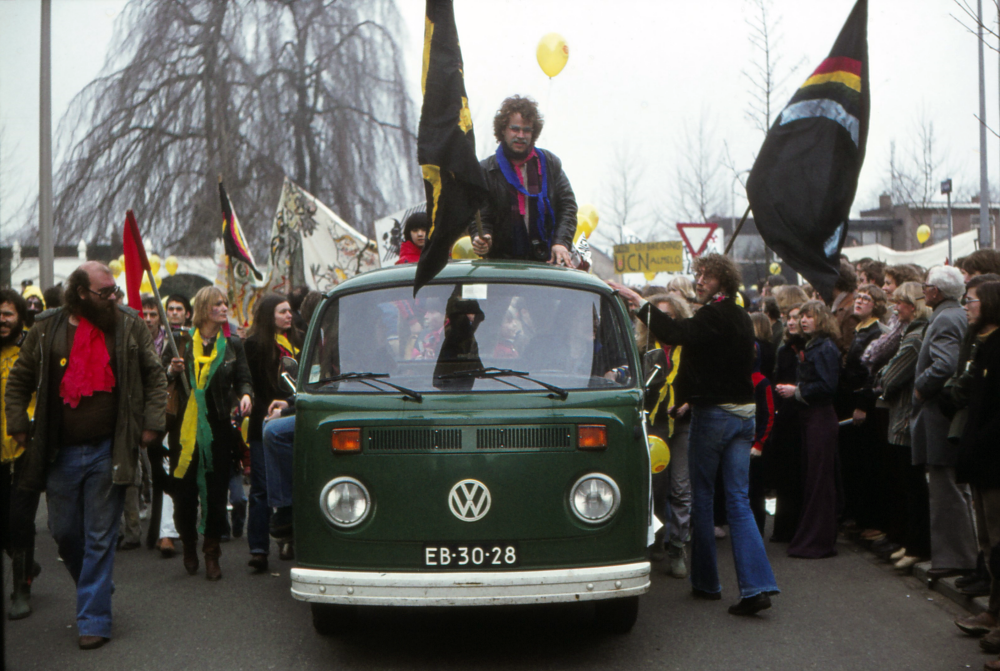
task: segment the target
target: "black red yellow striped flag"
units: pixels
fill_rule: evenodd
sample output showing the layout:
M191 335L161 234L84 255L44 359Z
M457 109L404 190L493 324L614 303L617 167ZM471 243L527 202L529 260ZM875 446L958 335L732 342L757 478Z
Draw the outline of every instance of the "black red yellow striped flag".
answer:
M236 215L232 207L220 176L219 183L220 198L223 216L222 231L225 253L231 258L244 262L258 280L262 280L263 276L258 270Z
M747 194L754 216L754 222L766 244L828 299L839 274L839 254L847 233L847 224L865 154L870 108L867 32L867 0L858 0L842 29L829 55L800 87L769 130L748 179Z
M485 200L487 191L483 172L475 153L475 141L471 114L465 90L463 64L454 15L452 0L427 0L426 7L422 79L423 102L419 127L417 156L424 180L430 229L416 269L414 294L444 268L455 242L464 235L474 215Z

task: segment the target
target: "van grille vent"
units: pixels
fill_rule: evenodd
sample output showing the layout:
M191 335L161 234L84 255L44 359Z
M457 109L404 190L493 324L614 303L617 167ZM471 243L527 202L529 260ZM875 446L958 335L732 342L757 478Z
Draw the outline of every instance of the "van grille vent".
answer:
M451 429L432 429L404 428L402 429L369 429L368 434L368 448L372 450L428 451L439 450L461 450L462 442L462 430L457 428Z
M529 449L552 448L571 448L572 432L570 427L560 427L498 427L478 428L476 433L478 449Z

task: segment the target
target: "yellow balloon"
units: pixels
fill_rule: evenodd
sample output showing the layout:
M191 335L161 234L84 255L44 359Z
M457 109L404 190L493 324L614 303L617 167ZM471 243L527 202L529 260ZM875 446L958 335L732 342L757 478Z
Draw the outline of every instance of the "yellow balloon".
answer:
M929 239L931 234L931 230L929 226L925 224L921 224L916 231L916 236L919 243L923 244Z
M599 216L596 207L591 204L585 204L580 207L578 211L578 217L581 215L590 221L590 230L591 234L598 226L599 222Z
M661 438L657 436L649 436L648 443L649 451L650 455L651 469L654 474L659 473L666 469L669 464L671 456L670 451L665 441Z
M564 38L557 33L549 33L541 38L536 51L537 60L543 72L551 78L559 74L565 66L568 60L569 50Z
M451 255L453 259L459 260L464 259L474 259L479 257L473 250L471 240L469 236L464 236L457 241L453 246Z
M167 257L164 264L167 271L169 275L173 276L177 272L179 264L176 256L171 255Z
M161 266L161 260L159 256L155 254L151 254L148 258L150 269L153 275L156 276Z
M118 259L118 260L122 267L123 269L125 266L125 258L123 253Z
M158 276L155 276L155 283L157 288L161 287L162 282L162 278Z
M144 274L143 279L140 286L140 293L152 293L152 288L149 281L148 274Z
M114 277L116 278L120 276L123 270L123 266L118 259L112 259L108 265Z
M656 276L658 274L654 271L647 271L645 272L644 273L644 277L647 281L648 282L652 281Z
M589 239L593 232L593 228L592 221L578 212L577 227L573 242L577 242L581 236L585 236Z

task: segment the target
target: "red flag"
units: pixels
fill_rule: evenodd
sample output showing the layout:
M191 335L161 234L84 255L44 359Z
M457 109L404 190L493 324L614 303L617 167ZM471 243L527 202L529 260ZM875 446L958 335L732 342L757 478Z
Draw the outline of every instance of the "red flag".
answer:
M140 286L146 271L150 271L151 276L150 265L145 251L134 214L132 210L127 210L126 219L123 236L123 252L125 264L126 282L126 292L129 307L142 311L141 303Z

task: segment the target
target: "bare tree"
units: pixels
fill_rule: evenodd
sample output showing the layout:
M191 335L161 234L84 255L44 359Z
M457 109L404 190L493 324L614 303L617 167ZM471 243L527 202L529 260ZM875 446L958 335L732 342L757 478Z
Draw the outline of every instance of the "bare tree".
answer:
M725 203L723 183L723 160L720 151L716 148L713 128L704 110L694 131L686 127L682 135L685 141L677 148L680 155L676 175L675 208L676 214L691 222L699 223L708 221L713 214L723 211Z
M913 136L915 141L906 149L899 151L895 140L890 141L888 181L884 190L892 196L893 202L908 204L915 209L913 214L920 224L929 222L923 220L923 214L933 207L933 202L939 191L939 179L943 174L947 156L938 148L933 123L923 111L915 123Z
M125 208L135 209L145 236L161 249L176 252L203 251L218 234L221 218L215 177L221 174L253 247L263 251L283 178L286 174L364 230L377 215L411 200L418 184L413 164L412 104L406 95L396 35L399 21L393 0L133 0L123 13L105 73L79 93L61 127L61 139L71 148L57 174L56 229L60 239L108 240L120 225Z
M604 201L601 223L595 234L598 242L605 241L613 245L644 241L650 237L645 222L648 218L645 208L645 200L642 194L642 182L645 171L645 163L637 154L631 145L623 144L616 147L613 162L611 166L608 192Z
M800 59L796 64L788 68L784 67L781 52L782 36L780 31L781 17L774 12L771 0L748 0L751 10L751 17L745 21L749 29L748 37L753 53L749 61L749 67L742 72L749 82L750 99L746 113L746 118L765 135L772 125L775 105L782 102L778 97L789 79L801 66L804 60Z

